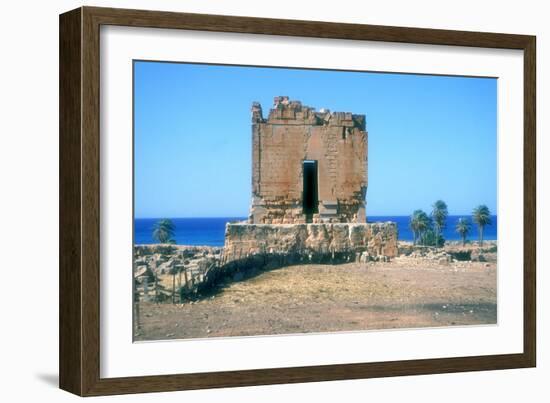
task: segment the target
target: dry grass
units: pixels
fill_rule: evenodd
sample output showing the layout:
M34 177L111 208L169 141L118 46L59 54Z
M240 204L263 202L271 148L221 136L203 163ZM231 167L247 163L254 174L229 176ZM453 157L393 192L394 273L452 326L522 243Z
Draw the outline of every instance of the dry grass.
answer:
M306 265L292 266L261 273L244 281L225 284L216 294L198 301L181 305L141 303L141 328L137 334L137 340L293 333L457 325L496 323L496 265L492 263L455 263L444 265L422 260L404 258L388 263L329 265ZM172 279L169 275L161 280L171 290Z

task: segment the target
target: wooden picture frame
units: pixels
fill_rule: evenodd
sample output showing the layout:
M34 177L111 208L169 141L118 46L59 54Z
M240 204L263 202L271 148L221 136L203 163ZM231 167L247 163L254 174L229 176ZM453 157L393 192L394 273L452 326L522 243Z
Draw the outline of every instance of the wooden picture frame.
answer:
M535 36L334 23L134 10L84 7L60 15L60 317L60 388L82 396L102 395L305 382L517 368L534 367L536 363L536 143L535 135L536 91L536 41ZM100 321L99 308L100 280L99 276L100 214L99 79L100 29L101 25L110 25L309 37L507 49L518 49L524 51L524 243L523 292L524 298L523 353L497 355L283 368L116 378L100 378Z

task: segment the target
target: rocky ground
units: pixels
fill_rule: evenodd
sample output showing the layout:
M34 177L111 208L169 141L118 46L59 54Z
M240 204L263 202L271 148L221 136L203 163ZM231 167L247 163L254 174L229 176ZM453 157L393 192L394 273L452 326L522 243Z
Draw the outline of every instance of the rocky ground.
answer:
M359 262L336 265L311 264L290 266L273 270L257 272L254 276L238 281L230 279L208 294L182 304L139 302L139 327L135 332L135 340L142 340L217 337L364 330L376 329L495 324L497 320L496 244L489 244L482 250L473 246L449 245L443 250L424 248L410 248L404 243L400 248L400 256L388 262ZM171 275L161 275L162 281L169 285ZM461 259L467 257L471 260L458 260L455 256ZM470 252L464 255L455 252Z

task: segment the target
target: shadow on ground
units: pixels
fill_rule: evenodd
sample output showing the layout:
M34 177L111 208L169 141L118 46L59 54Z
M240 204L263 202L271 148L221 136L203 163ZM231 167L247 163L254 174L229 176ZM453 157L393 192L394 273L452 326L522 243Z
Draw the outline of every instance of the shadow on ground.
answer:
M44 383L50 386L57 388L59 387L59 377L57 373L37 373L39 374L35 374L35 377Z

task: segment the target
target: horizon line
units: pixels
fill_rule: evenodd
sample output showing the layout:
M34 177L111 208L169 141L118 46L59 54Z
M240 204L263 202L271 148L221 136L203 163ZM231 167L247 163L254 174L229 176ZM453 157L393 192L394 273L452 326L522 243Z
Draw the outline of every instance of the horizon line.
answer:
M173 216L141 217L134 217L134 219L194 219L217 218L248 218L248 215L244 216L232 215L221 216ZM369 217L410 217L412 214L375 214L371 215L367 215L367 221ZM472 216L472 212L467 214L448 214L448 217L465 216ZM497 216L497 213L491 213L490 216Z

